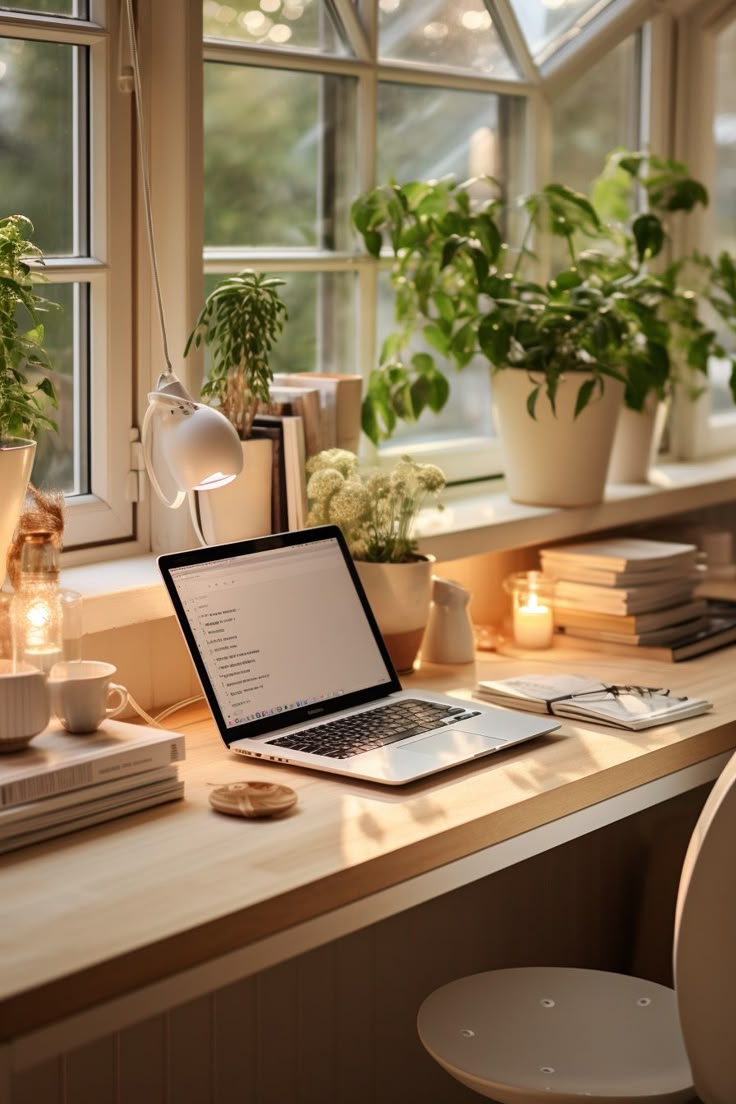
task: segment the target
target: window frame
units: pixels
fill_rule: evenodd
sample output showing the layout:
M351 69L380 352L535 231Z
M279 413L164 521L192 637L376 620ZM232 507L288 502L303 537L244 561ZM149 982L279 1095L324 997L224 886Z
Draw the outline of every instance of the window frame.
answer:
M130 104L117 90L116 58L120 59L119 6L111 0L90 0L89 19L0 12L0 33L5 37L58 42L88 49L87 81L88 93L84 176L77 184L89 197L87 236L90 250L87 255L47 259L43 270L54 283L78 283L89 285L87 333L75 333L75 340L86 342L88 421L89 493L70 496L66 499L65 545L69 550L95 544L100 559L104 554L100 546L130 541L136 550L145 546L135 541L136 519L133 503L129 500L130 428L133 423L132 392L133 371L131 289L132 284L131 211Z

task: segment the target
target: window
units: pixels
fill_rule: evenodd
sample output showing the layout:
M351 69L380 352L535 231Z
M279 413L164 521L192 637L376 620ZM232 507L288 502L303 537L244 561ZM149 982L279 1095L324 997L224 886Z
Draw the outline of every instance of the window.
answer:
M126 139L128 105L113 86L115 55L112 8L98 0L28 0L20 6L0 5L0 192L3 214L25 214L34 225L34 240L45 253L45 283L38 290L49 302L44 339L52 358L54 383L59 397L58 432L40 435L32 479L38 486L64 490L67 500L66 545L121 540L133 535L133 509L125 500L129 430L131 425L130 202ZM109 142L109 123L115 128L116 142ZM115 226L108 216L115 209Z

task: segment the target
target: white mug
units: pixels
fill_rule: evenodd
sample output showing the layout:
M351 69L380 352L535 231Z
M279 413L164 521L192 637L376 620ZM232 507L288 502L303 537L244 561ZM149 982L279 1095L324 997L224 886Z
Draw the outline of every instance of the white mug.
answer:
M15 751L25 746L31 738L41 732L48 725L50 711L49 696L44 675L41 671L26 664L14 664L10 659L0 659L0 752Z
M114 665L102 661L82 660L57 663L51 669L48 679L52 709L69 733L82 734L94 732L105 718L118 715L128 703L128 692L126 688L111 681L117 670Z

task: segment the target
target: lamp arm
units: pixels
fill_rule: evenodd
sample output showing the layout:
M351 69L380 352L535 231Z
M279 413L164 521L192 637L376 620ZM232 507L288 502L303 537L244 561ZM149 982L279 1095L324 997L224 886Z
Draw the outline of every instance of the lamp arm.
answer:
M152 455L152 443L151 422L155 407L155 402L149 402L144 417L141 432L142 451L145 467L150 481L157 495L166 506L173 509L178 509L186 497L186 492L182 490L178 491L173 499L168 499L164 493L161 487L154 470Z
M201 545L205 547L210 544L205 537L202 530L200 514L196 491L190 491L188 495L190 513L191 521L197 537Z

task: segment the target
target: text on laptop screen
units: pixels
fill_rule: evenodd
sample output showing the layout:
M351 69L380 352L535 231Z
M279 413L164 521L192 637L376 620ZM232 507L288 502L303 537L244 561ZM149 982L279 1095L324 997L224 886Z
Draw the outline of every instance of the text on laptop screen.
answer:
M328 539L301 546L284 547L172 569L172 578L228 728L392 681L336 540Z

